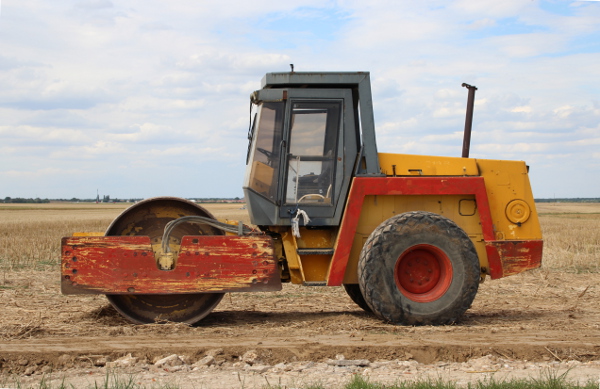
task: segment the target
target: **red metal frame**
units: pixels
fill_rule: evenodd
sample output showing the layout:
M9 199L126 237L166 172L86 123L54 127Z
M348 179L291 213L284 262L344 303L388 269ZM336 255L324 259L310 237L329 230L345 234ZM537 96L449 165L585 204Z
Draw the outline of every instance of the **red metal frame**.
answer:
M355 177L352 183L330 268L327 286L338 286L342 284L361 212L365 196L378 195L474 195L480 217L482 232L486 245L490 274L493 279L502 277L523 270L538 267L541 263L542 240L524 241L495 241L492 217L489 202L483 177Z

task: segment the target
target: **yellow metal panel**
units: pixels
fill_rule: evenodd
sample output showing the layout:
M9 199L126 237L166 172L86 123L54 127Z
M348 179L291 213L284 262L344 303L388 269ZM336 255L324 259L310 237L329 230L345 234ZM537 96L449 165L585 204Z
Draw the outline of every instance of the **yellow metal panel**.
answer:
M291 277L291 282L296 284L304 282L318 282L325 281L331 260L331 255L306 255L308 254L298 255L297 249L327 249L332 248L336 236L337 229L308 229L304 227L300 227L300 237L298 238L293 235L288 227L279 227L279 231L281 235Z
M304 281L304 277L300 263L299 257L296 250L297 246L295 238L292 233L290 229L280 231L284 249L285 252L290 273L291 282L295 284L300 284Z
M106 234L103 232L76 232L71 235L74 237L80 237L97 236L103 236Z
M365 234L357 233L356 232L348 262L347 264L343 284L358 284L358 261L363 247L367 240L369 235Z
M328 248L332 248L334 244L335 238L337 235L337 229L308 229L304 227L300 227L300 237L296 239L298 248L319 248L323 249Z
M495 239L500 240L522 240L541 239L542 235L534 200L530 185L527 167L523 161L506 161L477 159L481 174L485 179L486 186L494 227Z
M378 153L380 166L383 173L390 176L394 175L401 176L413 175L434 176L463 176L461 175L475 176L479 175L478 167L475 159L467 158L428 156L402 154Z
M306 282L322 282L326 281L327 274L331 260L331 255L301 255L301 261L303 272L304 277Z

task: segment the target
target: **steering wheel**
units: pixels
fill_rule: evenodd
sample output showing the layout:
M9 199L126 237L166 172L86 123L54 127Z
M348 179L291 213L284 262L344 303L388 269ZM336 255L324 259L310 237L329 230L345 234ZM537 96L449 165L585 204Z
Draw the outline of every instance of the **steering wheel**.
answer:
M298 203L302 202L305 198L310 197L314 197L318 198L322 200L325 200L325 197L323 195L317 194L307 194L303 196L298 200Z

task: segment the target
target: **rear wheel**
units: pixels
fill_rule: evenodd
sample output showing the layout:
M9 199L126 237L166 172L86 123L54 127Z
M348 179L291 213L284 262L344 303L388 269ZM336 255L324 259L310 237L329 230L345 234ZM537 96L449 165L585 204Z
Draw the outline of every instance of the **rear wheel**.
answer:
M115 309L130 321L140 324L162 321L182 322L190 324L195 324L210 313L218 304L223 297L223 293L203 293L197 294L107 295L108 300ZM134 205L125 211L111 223L105 235L109 236L122 235L142 235L149 236L157 259L161 252L162 237L165 225L172 220L185 216L195 215L214 218L208 211L194 203L180 199L168 197L159 197L145 200ZM170 235L169 244L172 252L177 254L182 237L186 235L222 235L222 231L207 225L186 223L180 223Z
M467 234L451 220L436 214L421 211L406 213L392 217L384 222L374 230L363 247L358 267L359 283L365 301L375 314L386 320L396 324L413 325L434 325L454 323L469 308L478 290L480 275L479 261L473 244Z
M343 284L344 288L346 292L351 299L355 303L361 308L365 311L371 313L372 311L365 300L363 295L358 284Z

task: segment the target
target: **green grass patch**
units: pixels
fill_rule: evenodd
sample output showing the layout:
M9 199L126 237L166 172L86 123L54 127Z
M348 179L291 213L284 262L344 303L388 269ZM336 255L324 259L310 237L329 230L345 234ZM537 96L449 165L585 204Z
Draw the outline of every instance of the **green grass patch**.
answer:
M338 386L329 386L319 383L306 384L301 386L292 386L299 389L336 389L340 388L347 389L599 389L599 383L595 380L591 380L583 384L576 384L568 379L568 371L561 374L551 371L547 371L538 378L502 380L491 378L460 386L453 382L444 380L441 378L402 382L391 384L383 384L357 374L345 384ZM85 385L74 386L65 378L54 380L49 376L44 376L38 383L31 385L23 385L18 378L10 379L0 379L0 387L19 389L125 389L181 389L178 384L153 384L149 386L140 383L136 375L107 372L105 376L99 381L94 380ZM279 382L278 384L267 383L261 389L290 389L289 385L283 385ZM244 380L240 380L240 387L245 388ZM207 387L198 382L200 388Z
M538 378L503 380L499 380L492 378L464 385L458 385L454 382L442 380L442 378L403 382L392 384L383 384L359 375L354 376L351 380L339 388L348 389L465 389L571 389L598 389L600 386L596 380L591 380L582 385L577 384L567 379L568 372L561 374L553 372L545 372ZM300 389L332 389L333 387L326 386L321 384L313 384L297 387ZM262 389L284 389L288 386L274 385L267 385Z

